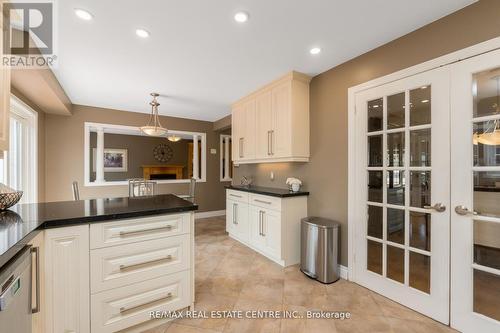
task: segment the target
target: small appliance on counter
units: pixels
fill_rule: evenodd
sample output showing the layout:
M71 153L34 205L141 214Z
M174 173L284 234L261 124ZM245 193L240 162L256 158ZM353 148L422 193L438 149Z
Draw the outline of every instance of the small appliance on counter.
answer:
M286 183L288 185L291 192L297 192L299 191L301 186L302 186L302 181L296 178L287 178Z

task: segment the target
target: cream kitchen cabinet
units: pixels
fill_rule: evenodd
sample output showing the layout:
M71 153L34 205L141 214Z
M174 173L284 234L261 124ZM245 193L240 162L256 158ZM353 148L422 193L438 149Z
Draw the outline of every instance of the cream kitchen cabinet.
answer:
M226 229L231 237L255 250L265 256L283 266L293 265L300 262L300 219L307 216L307 195L280 197L252 193L232 189L228 189L226 195L227 210L226 217Z
M45 314L46 326L45 332L58 333L70 332L81 333L90 333L90 316L89 261L89 224L80 226L66 227L45 230L45 285L45 298L46 310Z
M256 153L256 139L255 135L256 117L255 100L247 100L234 110L233 128L235 128L236 136L232 136L235 140L233 146L233 156L236 156L240 160L251 160L255 159Z
M232 117L232 136L237 140L233 153L233 161L238 164L251 163L309 161L309 83L311 78L301 73L292 72L248 96L233 104Z
M247 233L248 225L248 203L240 202L228 199L226 202L226 206L228 207L227 216L228 221L226 231L231 234L236 238L242 241L248 241L248 231Z
M33 333L64 333L68 332L83 333L109 333L124 330L128 332L142 332L169 320L150 320L149 311L175 311L194 306L194 212L182 212L169 214L114 220L107 222L93 223L76 226L54 228L43 230L40 237L33 239L33 261L40 259L40 276L40 289L33 290L34 301L37 295L36 290L40 290L40 312L33 314ZM37 274L35 269L33 280L35 287ZM36 301L31 306L36 309Z
M251 205L249 211L249 216L250 226L249 230L250 236L250 241L251 245L275 261L281 261L281 216L280 212Z

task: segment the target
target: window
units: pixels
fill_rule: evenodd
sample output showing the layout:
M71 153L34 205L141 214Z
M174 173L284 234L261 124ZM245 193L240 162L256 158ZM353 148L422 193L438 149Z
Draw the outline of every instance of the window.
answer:
M38 114L15 96L11 96L10 128L9 151L0 156L0 182L1 182L16 190L22 190L24 193L20 202L25 203L30 203L37 202L38 181L37 177L38 167L37 142Z
M168 131L167 137L152 137L143 134L138 127L93 123L85 123L84 169L85 186L128 185L128 180L138 178L156 181L160 184L167 183L188 183L191 178L195 178L200 182L206 182L206 133L171 130Z
M232 181L232 155L231 157L232 146L231 135L226 135L222 134L220 137L220 181Z

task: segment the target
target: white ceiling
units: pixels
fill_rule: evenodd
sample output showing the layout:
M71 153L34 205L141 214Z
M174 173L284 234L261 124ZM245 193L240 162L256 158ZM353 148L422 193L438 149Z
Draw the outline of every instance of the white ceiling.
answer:
M470 0L231 0L58 0L58 65L54 72L73 103L138 112L149 112L150 92L160 92L160 114L213 121L230 114L230 103L291 70L315 75L453 12L475 1ZM83 21L74 15L73 8L84 8L94 15L93 21ZM248 11L251 20L244 24L237 24L232 17L237 10ZM144 28L152 34L149 39L141 39L135 35L135 28ZM312 46L322 47L321 54L314 56L308 53Z

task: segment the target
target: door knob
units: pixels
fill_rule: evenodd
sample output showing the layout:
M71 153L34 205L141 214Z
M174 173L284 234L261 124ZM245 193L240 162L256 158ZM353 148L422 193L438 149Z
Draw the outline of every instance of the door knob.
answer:
M436 203L436 204L432 206L428 205L425 205L424 208L427 209L432 209L436 211L437 212L444 212L446 210L446 206L441 203Z
M478 215L478 213L474 211L469 210L468 208L462 205L460 205L455 207L455 212L459 215Z

